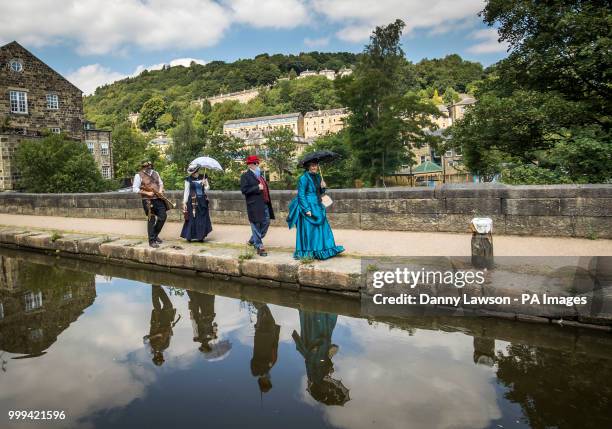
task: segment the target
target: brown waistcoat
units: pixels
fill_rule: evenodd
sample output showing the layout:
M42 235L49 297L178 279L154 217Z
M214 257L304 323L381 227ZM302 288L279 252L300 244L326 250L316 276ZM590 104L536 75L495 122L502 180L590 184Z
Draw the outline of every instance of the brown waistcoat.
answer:
M151 189L157 192L160 192L161 186L161 180L159 174L154 170L151 175L147 175L144 171L141 171L138 173L141 179L141 189L144 188ZM154 199L158 197L152 197L146 196L141 194L143 199Z

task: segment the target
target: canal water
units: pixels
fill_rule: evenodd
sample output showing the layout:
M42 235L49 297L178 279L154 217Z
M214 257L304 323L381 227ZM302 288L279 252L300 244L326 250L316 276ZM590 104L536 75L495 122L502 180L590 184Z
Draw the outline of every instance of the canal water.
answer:
M0 249L0 427L147 428L435 428L612 428L612 336L596 332L489 319L457 317L374 318L360 312L359 301L266 288L177 273L154 272L140 267L130 268ZM54 420L9 419L10 411L61 411L66 418Z

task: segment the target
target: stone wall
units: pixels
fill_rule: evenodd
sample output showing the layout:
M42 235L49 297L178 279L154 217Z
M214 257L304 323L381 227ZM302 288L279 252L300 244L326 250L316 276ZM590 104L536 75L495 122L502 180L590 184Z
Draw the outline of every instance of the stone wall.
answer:
M612 185L577 185L511 186L491 184L471 184L467 185L445 185L434 188L401 188L341 189L328 191L334 202L328 213L333 227L351 229L450 232L467 232L470 218L486 216L493 218L495 234L612 238ZM133 219L142 219L144 215L138 195L128 193L80 194L36 194L0 193L0 212L14 214ZM247 224L244 197L237 191L209 191L212 223ZM288 205L296 191L272 191L273 206L277 219L272 223L279 226L284 225ZM172 210L169 220L182 221L181 210ZM174 191L167 194L179 204L182 192Z

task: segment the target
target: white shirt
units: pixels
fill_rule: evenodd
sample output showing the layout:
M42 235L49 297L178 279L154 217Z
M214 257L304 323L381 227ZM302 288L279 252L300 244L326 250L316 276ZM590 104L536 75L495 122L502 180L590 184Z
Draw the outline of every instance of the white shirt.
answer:
M188 199L190 194L190 185L189 181L185 180L184 185L183 204L187 204ZM204 186L204 190L206 191L210 189L210 184L209 186L207 179L205 182L203 178L202 182L205 183Z
M140 176L138 172L133 179L132 191L135 193L139 193L142 181ZM160 175L159 181L160 183L160 189L163 190L163 182ZM147 175L152 176L154 169L153 171L152 169L150 174ZM143 173L147 174L146 171Z

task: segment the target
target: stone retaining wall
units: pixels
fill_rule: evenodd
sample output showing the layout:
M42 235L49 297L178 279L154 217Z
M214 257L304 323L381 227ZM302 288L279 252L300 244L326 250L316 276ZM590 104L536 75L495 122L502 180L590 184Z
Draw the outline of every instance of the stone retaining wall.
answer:
M612 238L612 185L578 185L512 186L492 184L469 184L465 185L445 185L434 188L396 188L340 189L328 191L335 202L329 210L329 217L333 227L351 229L447 232L466 232L471 218L478 216L492 217L494 224L494 232L498 234L581 237L596 238ZM133 194L116 192L100 194L42 194L8 193L0 194L0 212L14 214L123 219L142 219L144 215L139 197ZM247 220L243 196L237 191L209 191L212 223L245 224ZM272 191L273 207L277 215L274 225L284 225L288 205L296 191ZM171 210L169 220L182 221L181 210ZM182 192L168 192L169 197L179 203Z
M199 243L165 242L160 248L154 249L141 240L125 238L10 228L0 229L0 246L40 250L58 255L66 254L75 257L92 258L122 264L145 264L152 269L187 273L267 287L339 295L351 298L361 298L370 314L380 313L384 317L403 315L414 316L413 308L393 306L372 306L371 270L380 268L371 265L368 260L343 256L324 261L296 261L289 252L274 251L266 258L249 255L241 248ZM540 266L532 266L525 272L525 262L500 264L487 273L487 281L479 286L460 289L451 286L433 285L418 285L418 292L440 297L469 295L476 297L518 297L523 293L545 293L551 296L587 296L587 305L580 307L550 306L484 303L453 306L441 305L416 308L417 316L422 312L448 311L460 314L478 315L542 323L562 323L608 330L612 329L612 257L596 264L588 258L579 263L586 279L597 277L597 289L571 281L565 281L568 273L572 279L579 266L566 266L560 271L551 269L548 262ZM435 268L459 267L467 262L458 259L436 262ZM403 284L397 284L389 291L417 293ZM422 262L412 261L420 267ZM594 269L599 273L590 273Z

